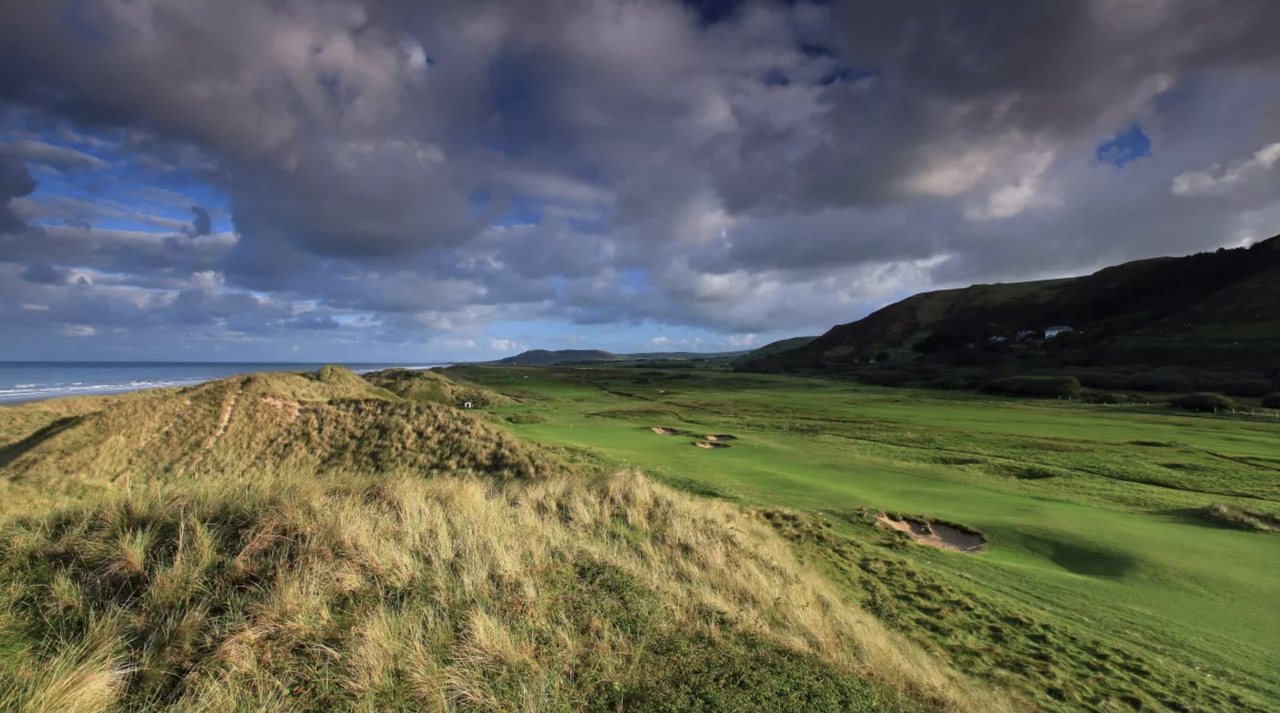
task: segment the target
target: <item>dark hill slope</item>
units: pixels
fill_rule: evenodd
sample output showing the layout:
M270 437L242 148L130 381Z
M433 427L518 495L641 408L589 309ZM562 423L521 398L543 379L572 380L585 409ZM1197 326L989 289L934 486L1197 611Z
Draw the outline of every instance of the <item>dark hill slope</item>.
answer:
M801 336L775 341L751 351L739 357L744 361L777 354L796 349L807 345L819 337L813 336Z
M882 309L857 322L838 326L804 347L749 362L748 370L809 368L838 369L883 350L907 348L928 354L985 342L991 337L1015 337L1019 331L1066 325L1081 331L1079 347L1107 363L1206 364L1260 367L1277 361L1280 350L1280 237L1251 246L1175 258L1160 258L1124 263L1084 277L1034 282L988 285L919 294Z

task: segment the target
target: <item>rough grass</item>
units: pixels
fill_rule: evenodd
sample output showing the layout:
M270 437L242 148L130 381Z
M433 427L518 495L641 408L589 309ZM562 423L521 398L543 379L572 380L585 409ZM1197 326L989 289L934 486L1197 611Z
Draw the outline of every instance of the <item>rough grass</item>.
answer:
M1229 528L1263 532L1280 532L1280 514L1242 507L1231 503L1216 503L1201 510L1201 515L1207 520L1215 524Z
M365 380L402 398L418 402L437 403L450 406L470 402L474 408L498 408L518 405L519 401L492 390L468 383L456 374L450 376L435 370L413 370L401 368L394 368L362 375Z
M1009 703L978 690L841 598L823 578L797 565L787 545L764 524L729 505L684 496L629 472L588 480L561 477L511 482L465 477L276 474L257 477L211 479L107 496L43 516L9 520L0 529L0 709L34 711L242 711L919 710L1003 710Z
M892 554L908 547L906 534L876 529L872 515L846 510L834 522L791 511L764 511L765 519L812 560L820 562L835 581L858 593L861 605L891 628L904 633L967 674L1015 689L1034 703L1035 709L1053 711L1231 710L1264 713L1267 709L1208 679L1187 676L1164 660L1162 649L1142 651L1105 642L993 596L987 596L914 565L908 559Z

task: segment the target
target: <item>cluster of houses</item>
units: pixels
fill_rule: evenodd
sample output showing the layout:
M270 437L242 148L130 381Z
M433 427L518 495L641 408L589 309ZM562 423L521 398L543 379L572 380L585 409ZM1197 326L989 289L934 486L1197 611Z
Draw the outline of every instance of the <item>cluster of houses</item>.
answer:
M1064 332L1074 332L1075 330L1069 326L1061 325L1047 328L1043 330L1022 330L1016 333L1012 341L1023 342L1033 339L1038 339L1042 333L1045 340L1050 339ZM989 338L991 342L1009 342L1011 338L1004 336L994 336Z

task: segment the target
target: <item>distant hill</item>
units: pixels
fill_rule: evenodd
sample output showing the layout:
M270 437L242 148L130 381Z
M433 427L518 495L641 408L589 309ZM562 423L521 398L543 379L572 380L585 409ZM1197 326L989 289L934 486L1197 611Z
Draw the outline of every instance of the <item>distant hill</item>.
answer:
M499 360L495 363L507 365L545 365L567 363L600 362L620 361L625 358L607 351L599 350L557 350L553 351L537 349L527 351L517 355Z
M1040 344L1046 328L1065 325L1076 331L1043 343L1054 346L1040 353L1077 352L1082 363L1117 364L1242 366L1263 371L1280 368L1280 240L1279 236L1247 248L1227 249L1177 258L1160 258L1124 263L1084 277L1020 283L984 285L918 294L882 309L856 322L838 326L803 347L752 359L744 368L755 371L807 369L840 370L890 351L896 361L913 354L941 356L998 345L1017 345L1020 334Z
M530 350L517 355L499 360L493 363L505 365L526 366L564 364L579 364L600 362L651 361L678 360L683 361L698 359L726 359L747 355L749 351L718 352L714 353L690 352L659 352L620 354L599 350Z
M780 340L770 343L744 354L741 358L744 360L749 360L773 355L799 348L807 345L819 337L815 336L802 336Z

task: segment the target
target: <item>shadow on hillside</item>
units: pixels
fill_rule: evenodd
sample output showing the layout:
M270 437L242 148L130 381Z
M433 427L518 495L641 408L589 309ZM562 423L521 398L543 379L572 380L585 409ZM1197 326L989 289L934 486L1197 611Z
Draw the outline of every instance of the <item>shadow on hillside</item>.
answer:
M1055 565L1075 574L1099 577L1121 577L1135 567L1137 561L1125 554L1039 536L1024 535L1020 538L1025 547L1030 551L1045 557Z
M18 459L27 452L81 422L84 418L78 415L57 420L38 430L22 440L0 448L0 468L5 468Z

